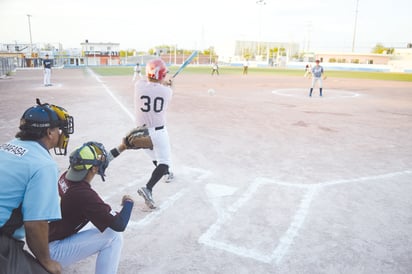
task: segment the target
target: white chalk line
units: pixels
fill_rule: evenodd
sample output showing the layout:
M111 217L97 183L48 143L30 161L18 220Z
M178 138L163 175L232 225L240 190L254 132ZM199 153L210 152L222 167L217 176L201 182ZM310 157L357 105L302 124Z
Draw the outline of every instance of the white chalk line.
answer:
M279 182L264 178L256 178L242 196L231 206L226 210L218 210L219 217L216 222L210 226L206 232L200 236L198 242L203 244L235 254L239 256L250 258L265 263L279 265L284 257L288 252L306 219L312 202L317 193L324 187L357 182L363 182L388 178L405 175L412 174L411 170L388 173L379 175L368 176L351 179L330 181L323 183L312 184L308 185ZM279 243L271 254L264 254L259 251L219 241L213 239L214 235L218 233L223 224L227 223L232 219L233 213L235 213L249 200L259 187L268 184L272 184L290 187L306 189L299 206L288 228L285 232L279 239Z
M173 206L174 203L185 195L189 190L187 189L183 189L172 196L170 197L154 210L139 221L129 221L128 227L139 227L144 226L149 224L156 218L166 211L168 209ZM194 179L194 182L197 182L203 180L208 176L210 175L210 172L197 168L185 167L183 172L181 173L184 174L186 170L187 171L194 171L200 173L200 175Z
M297 235L300 228L303 224L306 218L309 208L314 196L318 191L318 187L313 187L312 189L306 192L296 213L288 229L279 240L279 244L275 249L272 254L263 254L262 252L252 249L234 245L212 239L215 234L219 231L221 226L231 220L232 216L224 212L219 218L217 222L210 227L210 229L199 238L199 243L200 243L235 254L239 256L251 258L257 261L269 264L274 261L276 265L280 264L281 260L288 251L290 246ZM238 200L242 200L245 202L252 196L253 192L250 192L250 197L244 197ZM262 184L256 182L255 186L262 185ZM242 205L241 203L237 203L237 207Z
M282 259L287 253L295 238L298 234L300 229L303 225L309 211L310 205L314 197L318 192L319 187L315 186L310 189L305 193L297 211L293 218L293 219L289 227L282 237L279 239L279 243L278 245L270 257L274 261L276 265L279 265Z
M134 116L119 100L113 93L107 85L102 81L98 75L94 73L91 69L87 67L87 71L99 82L108 94L108 95L112 97L112 98L121 108L129 117L133 122L135 121Z
M274 182L273 180L265 178L256 178L263 183L273 183L279 185L298 188L302 188L309 189L313 187L324 187L350 183L362 181L367 181L383 179L399 176L405 175L412 174L412 170L405 170L403 171L392 172L388 173L375 175L359 177L357 178L337 180L328 181L320 183L308 184L295 183L279 182Z
M149 224L155 219L158 217L168 209L173 206L174 203L182 197L183 197L187 190L183 189L167 199L167 200L157 207L157 209L152 212L144 217L144 218L138 221L129 221L128 228L132 228L144 226Z
M188 175L194 177L194 178L189 179L192 181L190 182L196 183L201 182L205 180L210 176L211 176L212 172L209 170L207 170L199 168L187 166L183 166L181 170L177 170L179 174L184 175Z
M176 201L183 197L188 190L184 189L176 193L163 202L157 209L152 211L142 219L138 221L129 221L128 225L128 229L136 228L137 227L141 227L149 224L155 219L165 212L168 209L173 206ZM193 173L197 173L197 176L192 180L194 183L202 181L206 179L211 173L210 171L198 168L188 167L183 167L181 174L193 175ZM142 180L134 180L121 188L117 188L117 192L110 195L103 198L108 199L128 188L133 187L140 184Z
M129 221L128 227L132 228L137 227L141 227L149 224L163 213L168 209L173 206L175 202L184 196L189 190L187 189L183 189L170 197L154 210L139 221ZM197 168L188 167L184 167L181 174L185 174L187 172L189 175L194 172L200 174L192 182L197 182L202 181L206 178L211 174L209 171Z

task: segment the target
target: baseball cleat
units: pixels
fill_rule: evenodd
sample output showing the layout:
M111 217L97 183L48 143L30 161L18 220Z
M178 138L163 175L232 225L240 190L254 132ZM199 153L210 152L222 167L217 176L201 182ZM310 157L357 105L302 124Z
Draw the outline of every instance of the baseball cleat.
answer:
M170 183L174 180L174 176L173 172L169 172L171 173L165 175L165 183Z
M154 200L153 200L151 191L145 187L142 187L137 191L139 195L143 197L145 201L145 203L149 208L154 209L156 208Z

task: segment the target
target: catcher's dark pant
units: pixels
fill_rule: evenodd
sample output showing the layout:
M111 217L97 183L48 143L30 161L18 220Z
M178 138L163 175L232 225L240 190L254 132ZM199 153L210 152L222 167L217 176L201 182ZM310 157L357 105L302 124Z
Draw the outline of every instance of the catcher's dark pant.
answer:
M31 254L23 249L24 245L24 242L12 238L0 233L0 274L46 274L48 273Z

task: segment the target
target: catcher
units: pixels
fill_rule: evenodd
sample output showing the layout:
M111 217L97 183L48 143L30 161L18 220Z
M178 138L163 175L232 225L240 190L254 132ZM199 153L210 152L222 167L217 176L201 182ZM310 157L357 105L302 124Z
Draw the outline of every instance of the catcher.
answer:
M136 128L129 132L120 145L107 152L102 143L92 142L87 142L73 151L70 156L70 167L61 176L58 182L62 219L49 222L49 248L51 258L65 267L96 253L96 273L117 273L123 241L122 233L126 228L129 221L134 203L133 199L128 195L124 195L121 200L122 208L120 212L114 211L99 195L92 187L94 176L99 175L104 182L105 171L111 161L127 149L151 148L152 146L147 128ZM95 226L90 228L84 228L90 222Z

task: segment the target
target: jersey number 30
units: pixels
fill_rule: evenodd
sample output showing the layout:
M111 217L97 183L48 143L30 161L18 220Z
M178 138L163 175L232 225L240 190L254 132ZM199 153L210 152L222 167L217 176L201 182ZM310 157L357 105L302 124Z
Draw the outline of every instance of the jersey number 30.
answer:
M148 96L141 96L140 98L144 103L143 102L143 107L141 107L141 111L145 112L149 112L153 110L155 112L160 112L163 110L164 100L162 97L155 97L152 102L151 98Z

